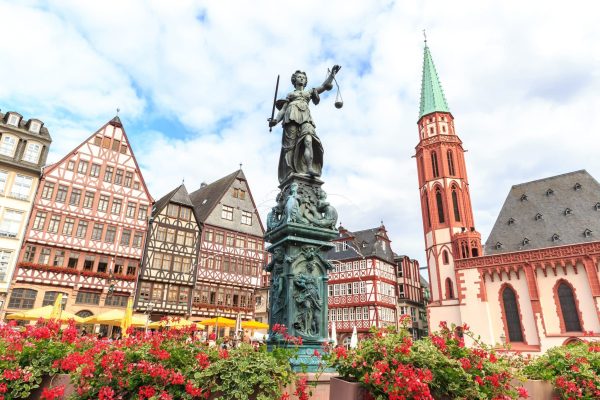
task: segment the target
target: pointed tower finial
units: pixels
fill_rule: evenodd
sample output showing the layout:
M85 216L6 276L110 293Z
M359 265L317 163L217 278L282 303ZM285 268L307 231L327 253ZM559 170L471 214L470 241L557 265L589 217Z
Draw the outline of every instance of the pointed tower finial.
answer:
M239 163L239 167L241 167L238 169L242 170L242 168L243 164L241 163Z
M120 108L118 107L117 106L116 111L117 117L120 111Z
M423 31L424 41L425 45L427 44L427 40L426 31L424 28Z
M434 65L430 50L425 40L422 77L421 98L419 112L419 119L428 114L435 112L445 112L450 113L437 72Z

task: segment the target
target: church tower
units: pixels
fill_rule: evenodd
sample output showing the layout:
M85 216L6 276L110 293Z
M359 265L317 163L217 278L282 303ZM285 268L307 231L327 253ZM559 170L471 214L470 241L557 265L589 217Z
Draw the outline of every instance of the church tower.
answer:
M461 295L460 287L454 265L454 260L482 255L480 234L475 230L462 143L455 131L454 119L450 111L437 74L427 42L425 42L420 105L418 122L419 142L416 148L416 154L426 253L432 301L429 311L431 328L435 330L439 321L443 320L460 324L461 320L459 308Z

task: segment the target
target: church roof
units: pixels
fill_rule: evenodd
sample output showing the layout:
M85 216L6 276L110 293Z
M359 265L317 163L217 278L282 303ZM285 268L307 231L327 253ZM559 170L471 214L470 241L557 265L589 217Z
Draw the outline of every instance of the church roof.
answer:
M419 119L425 115L435 112L450 112L435 68L429 47L425 43L423 66L420 107L419 114Z
M176 188L168 193L156 202L153 208L153 215L158 213L170 202L176 203L182 205L193 207L190 197L186 189L184 184L182 184Z
M394 264L394 254L391 248L390 243L385 227L382 225L379 227L354 232L344 231L339 233L339 238L333 240L337 242L342 242L346 241L349 245L347 249L336 252L334 248L327 253L327 258L331 260L338 260L353 259L367 257L377 257Z
M600 184L585 170L577 171L521 184L512 186L484 248L485 255L552 247L596 241L600 240Z
M205 222L215 207L226 193L236 179L246 180L245 176L242 170L240 169L226 176L191 193L190 196L192 202L197 216L199 218L199 222Z

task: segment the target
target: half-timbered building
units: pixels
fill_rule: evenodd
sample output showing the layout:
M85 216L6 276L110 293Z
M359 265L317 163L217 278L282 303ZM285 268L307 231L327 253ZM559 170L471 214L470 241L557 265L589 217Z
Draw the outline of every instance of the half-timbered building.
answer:
M9 285L17 260L19 250L21 246L34 197L40 179L42 166L45 164L51 141L49 133L42 121L35 119L26 120L17 112L8 112L4 114L0 113L0 312L6 304Z
M386 230L383 224L376 228L353 232L347 230L340 225L339 230L339 237L334 240L335 247L326 255L334 268L329 272L328 291L329 318L330 326L335 323L339 343L348 342L355 326L359 334L366 334L371 327L397 326L396 266L394 256Z
M407 256L403 255L395 255L394 260L396 265L397 293L398 302L397 307L399 317L403 315L409 315L411 319L409 330L416 339L420 338L428 334L426 311L426 303L428 298L427 283L420 275L419 265L418 261Z
M151 319L158 320L165 316L177 316L186 317L191 314L192 292L196 282L197 265L200 233L200 226L196 219L192 203L185 186L182 184L157 201L153 208L149 224L143 260L136 291L135 308L140 311L149 314Z
M65 308L84 317L118 307L126 307L128 297L133 295L147 229L149 209L152 201L120 120L116 116L59 161L45 168L37 193L11 288L8 312L51 304L59 292L69 299Z
M236 318L238 313L244 321L253 317L254 309L254 291L260 286L262 269L265 260L264 241L264 229L246 178L241 169L210 184L202 184L201 188L190 194L199 223L203 225L198 267L197 285L193 297L192 315L198 319L206 317L221 316Z

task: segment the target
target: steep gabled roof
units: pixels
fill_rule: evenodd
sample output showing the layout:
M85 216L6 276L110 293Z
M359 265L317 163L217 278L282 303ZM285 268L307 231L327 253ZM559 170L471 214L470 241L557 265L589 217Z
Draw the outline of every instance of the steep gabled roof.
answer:
M152 215L155 215L161 212L164 207L170 202L176 203L182 205L193 207L190 197L184 184L182 184L164 196L156 202L153 208Z
M419 115L419 119L425 115L435 112L450 112L444 94L429 48L425 43L422 77L421 95Z
M227 191L235 181L237 179L246 180L245 176L242 170L240 169L226 176L191 193L190 198L193 204L195 212L200 221L198 222L205 222L208 217L219 202L221 198L225 195Z
M377 257L394 264L394 254L391 248L389 239L386 232L385 228L382 224L380 227L353 232L344 231L339 234L339 238L333 241L342 242L347 241L349 245L346 250L335 251L335 249L330 250L327 254L327 258L333 260L355 259L365 257Z
M585 170L577 171L521 184L512 186L484 248L485 255L552 247L596 241L600 240L600 184Z
M121 128L123 137L124 137L129 148L130 153L138 174L143 191L145 192L150 203L154 201L149 191L142 174L138 163L132 148L131 143L128 137L119 117L115 116L114 118L106 123L100 128L93 133L70 152L66 154L63 158L56 162L48 165L43 168L43 174L46 175L62 164L73 155L77 153L83 146L101 132L104 132L105 128L109 125L116 127Z

